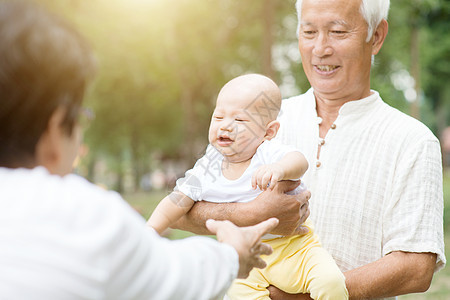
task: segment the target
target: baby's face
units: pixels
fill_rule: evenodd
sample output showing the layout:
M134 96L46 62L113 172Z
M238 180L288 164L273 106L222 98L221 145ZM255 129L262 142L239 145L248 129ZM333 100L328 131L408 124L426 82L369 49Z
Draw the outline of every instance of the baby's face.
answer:
M263 101L269 101L262 95L255 97L254 93L250 94L244 91L226 91L220 93L213 114L209 130L209 142L231 162L241 162L252 158L258 147L264 140L266 132L266 126L269 121L270 110L266 110L268 105ZM278 111L274 112L272 111L273 117L270 117L271 120L275 119Z

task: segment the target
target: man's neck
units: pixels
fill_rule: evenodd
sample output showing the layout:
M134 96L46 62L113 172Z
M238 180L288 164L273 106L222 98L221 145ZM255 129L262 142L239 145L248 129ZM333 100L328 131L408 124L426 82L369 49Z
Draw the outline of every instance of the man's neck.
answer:
M331 126L337 118L339 114L340 109L345 102L337 101L333 100L329 100L316 96L316 108L317 114L322 120L319 126L319 136L323 139L326 135Z
M339 111L344 104L351 101L358 100L362 99L370 95L370 88L369 90L356 95L351 96L351 95L344 98L338 99L333 99L329 97L315 93L316 108L317 114L322 120L322 121L319 127L319 137L324 138L326 134L339 115Z

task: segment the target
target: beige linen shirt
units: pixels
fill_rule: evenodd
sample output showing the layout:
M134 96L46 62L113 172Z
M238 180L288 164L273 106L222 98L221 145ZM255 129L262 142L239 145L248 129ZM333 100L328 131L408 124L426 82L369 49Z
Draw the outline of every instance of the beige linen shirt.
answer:
M370 263L393 251L422 252L432 252L438 255L435 270L441 269L445 264L443 233L443 211L442 166L439 142L427 127L418 121L384 103L377 92L373 91L369 97L356 101L351 101L343 105L335 122L323 140L319 138L319 127L320 119L317 115L315 99L312 88L306 93L283 101L279 118L281 127L277 138L284 143L295 146L304 153L310 163L310 168L302 179L313 195L310 200L311 218L323 245L332 255L343 272ZM318 143L324 144L317 159Z

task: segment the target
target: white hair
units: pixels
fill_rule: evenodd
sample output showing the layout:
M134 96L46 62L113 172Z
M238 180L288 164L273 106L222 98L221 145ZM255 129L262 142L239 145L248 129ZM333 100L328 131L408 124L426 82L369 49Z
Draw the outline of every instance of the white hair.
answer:
M390 0L361 0L360 11L368 26L368 34L366 42L369 42L373 34L380 23L383 19L387 20L390 3ZM302 0L297 0L296 5L298 18L297 37L300 29L301 21L301 16Z

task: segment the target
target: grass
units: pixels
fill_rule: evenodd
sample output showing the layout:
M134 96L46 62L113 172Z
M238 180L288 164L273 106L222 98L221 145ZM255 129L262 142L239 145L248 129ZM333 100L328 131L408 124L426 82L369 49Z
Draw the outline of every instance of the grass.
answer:
M152 192L142 192L124 195L124 199L134 208L146 219L148 219L152 212L156 207L159 202L168 194L166 191L156 191ZM164 233L164 237L165 236L171 239L179 239L195 235L190 232L179 230L171 230Z
M446 267L434 275L432 283L429 290L425 293L400 296L398 300L445 300L450 299L450 267ZM167 191L157 191L149 193L137 193L124 195L124 198L139 212L147 219L158 203L162 199L167 195ZM444 237L446 246L445 251L448 260L450 257L450 175L448 174L444 178ZM179 230L172 230L165 235L171 239L179 239L194 235L192 233Z

